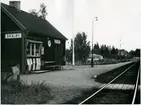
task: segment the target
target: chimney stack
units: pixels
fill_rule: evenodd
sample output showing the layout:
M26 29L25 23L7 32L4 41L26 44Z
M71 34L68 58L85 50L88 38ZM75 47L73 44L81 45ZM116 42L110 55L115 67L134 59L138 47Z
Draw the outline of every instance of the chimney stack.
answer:
M16 8L16 9L20 11L20 1L9 1L9 5Z

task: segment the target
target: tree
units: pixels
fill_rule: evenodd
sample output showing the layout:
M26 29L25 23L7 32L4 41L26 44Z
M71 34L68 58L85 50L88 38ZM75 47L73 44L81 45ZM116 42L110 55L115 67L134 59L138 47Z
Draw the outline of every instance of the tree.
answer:
M136 57L140 57L140 49L136 49L135 51L135 55Z
M100 50L100 54L104 56L105 57L109 57L111 52L111 48L105 45L101 45Z
M135 51L133 50L132 50L128 53L133 57L140 57L140 49L136 49Z
M39 14L36 10L37 9L33 9L28 12L31 13L33 15L37 16L38 18Z
M91 42L87 41L87 35L83 32L81 33L77 33L76 38L75 36L74 42L75 56L75 61L81 61L82 64L85 64L90 52L90 43ZM72 53L72 42L73 42L71 39L71 46L70 49Z
M37 10L35 9L30 10L29 13L30 13L35 16L40 17L43 19L45 19L48 13L47 12L46 7L44 3L41 3L40 5L40 9L37 13Z
M44 3L43 2L40 6L40 11L39 9L40 17L43 19L45 19L47 15L47 12L46 7Z
M118 55L118 49L113 46L111 50L111 57L117 59Z
M114 46L113 46L111 50L111 54L114 54L112 55L116 54L116 50Z
M71 62L72 60L72 53L71 49L66 49L66 60L67 62Z
M100 54L100 48L98 43L97 42L94 46L93 51L93 53L98 54Z

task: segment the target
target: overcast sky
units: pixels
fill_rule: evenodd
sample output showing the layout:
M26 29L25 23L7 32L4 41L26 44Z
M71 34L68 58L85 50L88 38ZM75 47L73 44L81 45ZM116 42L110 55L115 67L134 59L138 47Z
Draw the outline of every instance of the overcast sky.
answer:
M98 17L98 21L94 21L94 43L98 42L100 44L113 45L118 48L120 48L120 44L121 44L121 48L125 49L129 51L136 48L141 48L141 0L74 0L74 4L72 0L21 0L21 9L28 12L32 9L36 9L39 10L40 4L44 2L47 7L47 9L48 15L46 19L59 30L62 34L68 38L67 44L67 48L68 47L70 40L73 36L74 33L75 35L79 32L84 32L86 33L88 37L88 41L92 41L92 18L96 16ZM8 4L10 0L5 0L1 0L1 2Z

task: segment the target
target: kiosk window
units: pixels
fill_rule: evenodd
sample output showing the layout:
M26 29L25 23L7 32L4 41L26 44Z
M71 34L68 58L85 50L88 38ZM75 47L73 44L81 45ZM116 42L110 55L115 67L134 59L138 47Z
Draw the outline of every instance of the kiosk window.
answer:
M34 41L28 40L27 45L27 56L29 56L38 57L42 55L40 53L41 51L42 42Z

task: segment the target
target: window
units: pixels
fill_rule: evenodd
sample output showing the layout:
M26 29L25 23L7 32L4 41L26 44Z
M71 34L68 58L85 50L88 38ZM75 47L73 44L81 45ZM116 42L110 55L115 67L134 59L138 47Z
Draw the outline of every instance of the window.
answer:
M27 56L28 56L32 57L30 56L37 57L41 56L41 54L42 42L39 41L27 40Z

